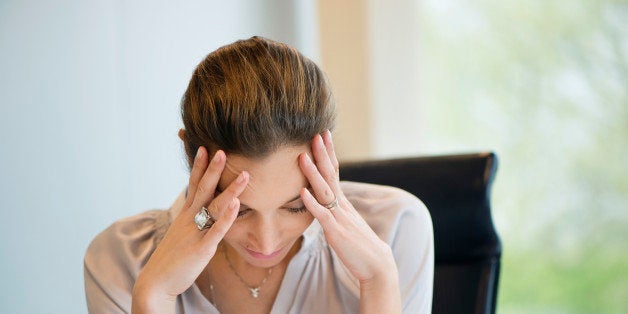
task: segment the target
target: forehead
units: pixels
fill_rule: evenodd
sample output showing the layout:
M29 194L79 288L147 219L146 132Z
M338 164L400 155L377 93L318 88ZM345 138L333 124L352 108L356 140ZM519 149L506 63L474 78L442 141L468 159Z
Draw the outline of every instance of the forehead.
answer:
M219 185L222 191L235 179L240 172L245 171L249 172L250 176L249 184L240 197L241 202L252 207L276 207L282 205L299 194L300 189L307 186L307 181L300 169L298 162L298 156L304 152L310 154L309 146L305 145L301 146L291 146L283 147L262 159L252 159L237 155L228 154L226 165L220 180Z

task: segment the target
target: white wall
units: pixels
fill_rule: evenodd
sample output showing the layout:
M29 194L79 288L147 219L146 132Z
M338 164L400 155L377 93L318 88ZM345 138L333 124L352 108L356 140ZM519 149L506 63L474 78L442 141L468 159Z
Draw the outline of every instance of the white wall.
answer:
M419 62L419 0L400 0L388 1L368 0L367 22L369 61L370 74L369 79L370 85L368 98L371 102L371 117L370 121L372 148L372 157L379 158L386 158L402 156L417 156L424 148L423 137L425 117L424 110L420 103L420 84L419 80L421 68Z
M181 2L151 1L0 1L0 203L3 221L0 228L0 313L86 313L83 288L82 258L89 241L101 230L117 219L152 208L166 208L185 185L187 172L182 151L176 132L180 126L179 101L195 65L211 50L235 40L259 34L295 45L312 58L317 59L315 3L311 1L239 1Z

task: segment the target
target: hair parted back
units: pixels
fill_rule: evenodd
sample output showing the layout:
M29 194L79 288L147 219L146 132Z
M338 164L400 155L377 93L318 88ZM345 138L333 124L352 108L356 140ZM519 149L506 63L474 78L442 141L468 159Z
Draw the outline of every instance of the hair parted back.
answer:
M198 148L204 145L212 155L219 149L250 158L263 158L282 146L307 144L318 133L333 129L335 120L335 106L331 91L324 75L317 65L290 46L264 38L256 36L246 40L241 40L222 47L209 54L196 68L182 99L181 112L185 130L186 153L191 165Z

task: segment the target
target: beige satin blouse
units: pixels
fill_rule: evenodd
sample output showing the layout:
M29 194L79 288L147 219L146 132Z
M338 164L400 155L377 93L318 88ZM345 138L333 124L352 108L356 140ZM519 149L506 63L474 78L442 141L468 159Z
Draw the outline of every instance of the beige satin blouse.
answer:
M355 182L341 182L345 195L380 238L391 246L398 267L403 313L430 313L432 300L434 259L433 233L430 215L421 201L409 193L396 188ZM135 279L163 237L171 222L184 204L185 196L183 191L169 210L153 210L119 220L95 237L88 248L84 260L85 288L89 313L129 313L131 308L131 295ZM301 248L289 263L271 313L359 313L359 286L357 281L342 264L339 258L327 243L319 223L315 219L305 232ZM177 313L220 313L203 295L197 286L193 285L177 298Z

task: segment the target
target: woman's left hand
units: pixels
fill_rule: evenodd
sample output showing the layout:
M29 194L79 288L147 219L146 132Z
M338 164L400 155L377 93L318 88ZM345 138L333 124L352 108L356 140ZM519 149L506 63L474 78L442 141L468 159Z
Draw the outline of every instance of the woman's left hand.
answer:
M305 153L299 155L299 163L301 168L311 185L314 195L307 189L302 189L301 196L304 204L320 223L328 243L333 249L350 272L359 280L361 285L370 283L377 284L390 281L397 282L398 274L391 248L378 237L343 194L339 181L339 165L334 150L330 131L325 131L324 136L316 135L312 142L312 153L314 161ZM337 199L337 205L330 208L325 207L333 204Z

